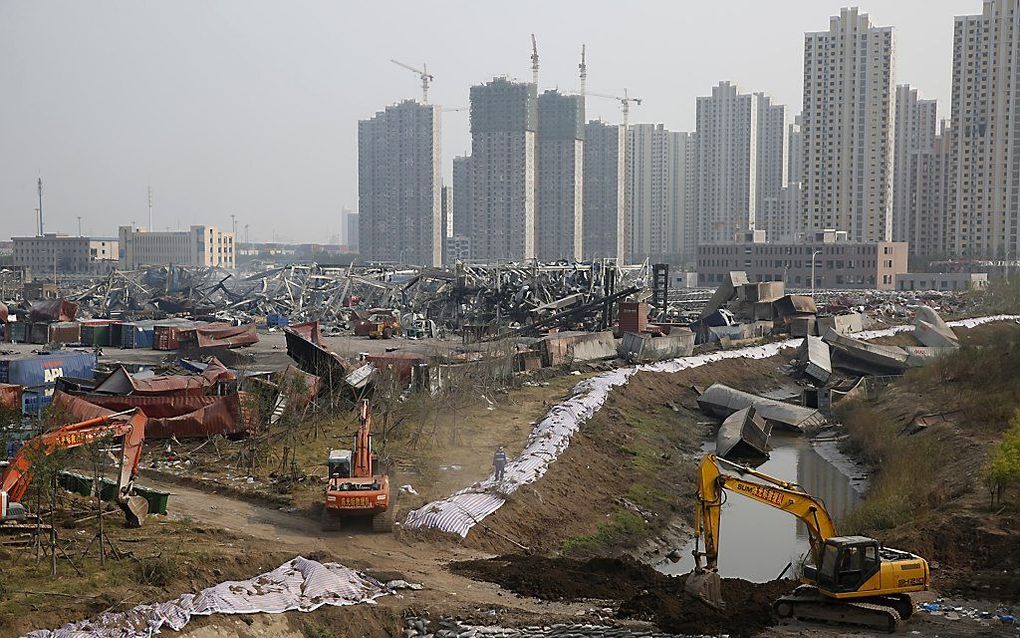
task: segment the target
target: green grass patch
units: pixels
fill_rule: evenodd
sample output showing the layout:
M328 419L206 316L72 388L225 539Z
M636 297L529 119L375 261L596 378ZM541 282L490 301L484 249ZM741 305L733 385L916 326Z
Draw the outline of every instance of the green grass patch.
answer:
M628 537L642 534L646 528L645 520L631 511L620 510L613 514L608 523L600 524L597 530L591 534L572 537L562 541L562 553L576 555L588 555L598 553L605 549L625 541Z

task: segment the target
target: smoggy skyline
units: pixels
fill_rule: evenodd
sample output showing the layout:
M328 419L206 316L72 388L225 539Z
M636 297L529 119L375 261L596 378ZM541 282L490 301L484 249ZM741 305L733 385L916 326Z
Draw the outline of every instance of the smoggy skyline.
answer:
M79 214L86 234L113 235L120 224L147 224L147 184L153 188L155 229L207 222L228 230L234 213L242 240L246 223L253 241L327 241L337 235L342 207L357 210L357 122L400 100L420 98L419 78L389 62L392 57L417 67L424 61L435 76L429 100L448 108L467 107L469 87L501 74L530 81L530 33L538 38L541 89L576 90L580 44L586 43L589 91L618 94L625 88L645 102L632 110L631 122L661 122L672 130L694 131L695 99L723 79L735 82L743 92L766 92L795 115L801 111L803 32L824 30L846 2L820 1L701 3L518 2L513 4L457 2L407 3L266 2L262 1L93 2L0 0L0 138L0 236L35 234L36 178L42 174L47 232L77 233ZM940 117L949 116L953 15L981 13L981 0L888 1L859 4L877 26L895 26L896 83L916 86L925 98L938 98ZM470 150L467 110L443 115L443 175L449 184L451 159ZM615 101L591 97L587 101L588 118L618 123L621 117Z

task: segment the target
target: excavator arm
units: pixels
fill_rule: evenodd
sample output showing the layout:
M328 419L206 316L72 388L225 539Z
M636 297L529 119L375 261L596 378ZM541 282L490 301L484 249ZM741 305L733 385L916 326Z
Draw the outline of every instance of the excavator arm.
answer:
M836 535L835 526L822 501L809 494L797 485L772 477L748 467L733 463L709 454L704 457L698 469L698 503L696 510L695 570L686 583L686 590L706 601L722 607L721 582L718 573L718 560L720 536L720 514L726 492L735 492L772 507L786 511L805 523L809 531L811 549L815 564L820 564L822 547L825 539ZM722 466L738 474L736 475L722 473ZM702 540L704 544L704 552L699 546Z
M0 478L3 510L0 514L0 520L7 515L8 504L21 501L32 479L31 468L33 461L41 456L48 456L58 450L71 449L111 437L123 437L123 442L119 475L117 501L125 513L130 526L139 526L147 513L148 505L144 498L130 495L131 487L137 474L143 446L146 417L140 410L133 410L112 414L69 425L42 434L28 441L18 452ZM130 413L130 418L124 419Z
M359 426L355 441L352 476L358 478L371 478L373 474L371 439L371 414L369 401L362 399L359 404Z
M704 556L706 569L716 570L718 561L720 522L720 510L724 500L724 492L735 492L769 506L786 511L802 521L809 531L811 551L816 564L820 564L822 545L825 539L836 535L835 526L822 501L806 492L798 485L780 480L745 466L733 463L709 453L703 460L698 469L698 498L696 532L698 537L704 540L705 551L696 553L695 557L700 567L700 559ZM738 476L722 473L721 466L734 471ZM744 476L759 479L754 481Z

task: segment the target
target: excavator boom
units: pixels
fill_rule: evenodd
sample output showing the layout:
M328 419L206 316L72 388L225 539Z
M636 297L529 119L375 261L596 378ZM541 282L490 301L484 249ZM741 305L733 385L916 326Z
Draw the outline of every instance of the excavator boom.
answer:
M130 526L139 526L147 513L148 505L144 498L130 495L130 490L137 473L143 445L146 416L139 410L124 411L65 426L42 434L28 441L18 452L0 478L0 489L4 493L3 504L21 501L32 480L31 465L40 455L47 456L58 450L72 449L111 437L122 437L123 441L118 486L117 502L124 511ZM6 516L6 510L0 516ZM130 414L130 419L123 418Z

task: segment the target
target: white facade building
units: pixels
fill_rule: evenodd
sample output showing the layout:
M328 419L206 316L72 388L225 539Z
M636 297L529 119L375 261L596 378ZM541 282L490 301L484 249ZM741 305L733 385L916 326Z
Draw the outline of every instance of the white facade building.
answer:
M916 88L906 85L896 86L893 176L893 240L910 242L911 254L917 250L912 236L917 224L911 222L916 218L915 209L918 202L917 179L919 155L930 154L934 146L937 126L937 101L932 99L920 99Z
M627 175L629 262L639 262L646 259L676 263L695 257L681 255L691 230L685 226L690 219L688 191L691 187L689 159L695 138L693 134L666 130L662 124L638 124L629 126L626 167Z
M234 233L221 231L216 226L192 225L188 231L165 231L151 232L126 226L119 227L119 268L124 269L134 269L148 265L177 265L207 267L216 266L233 270L236 266L235 239Z
M892 234L892 198L893 118L895 94L893 31L891 27L874 27L867 15L847 7L831 18L828 31L806 33L804 45L803 103L801 128L802 142L803 227L805 231L830 228L847 231L852 241L888 241Z
M953 193L947 224L948 241L946 247L948 256L993 259L1017 259L1020 249L1020 106L1017 100L1020 47L1020 2L1016 0L984 0L981 15L956 16L955 20L951 117Z

